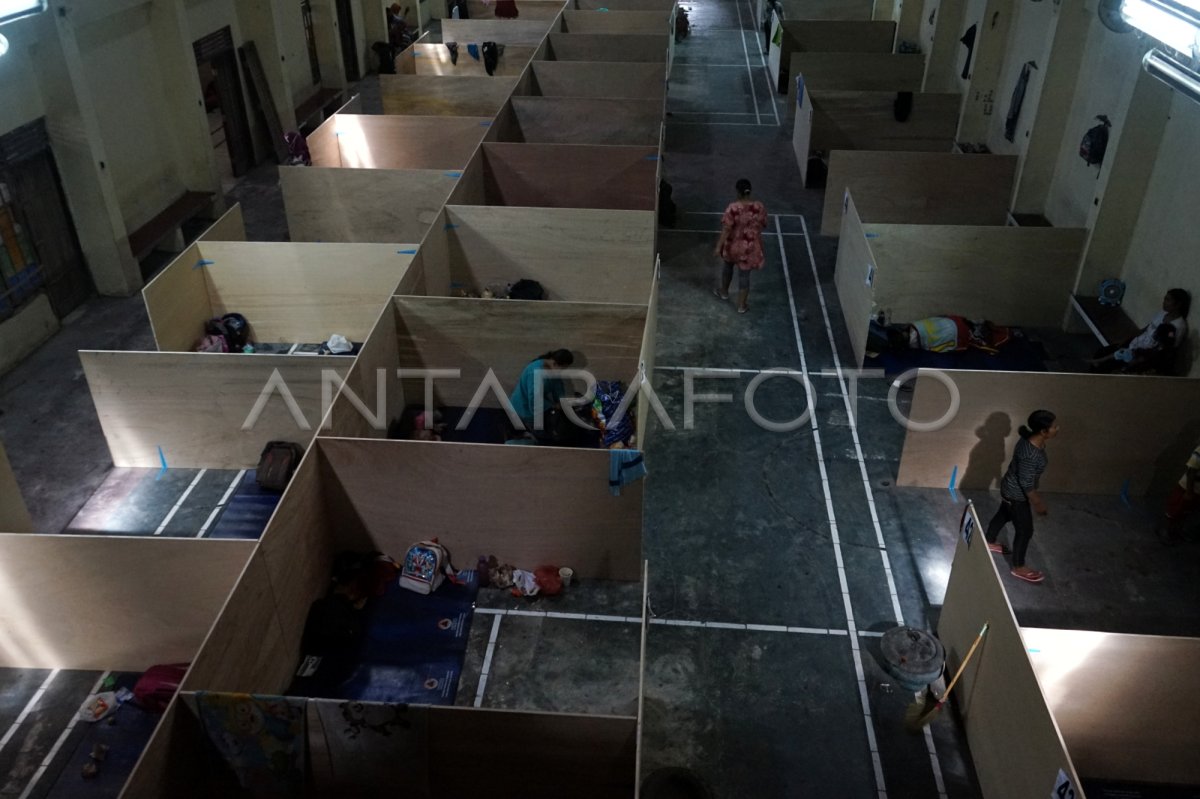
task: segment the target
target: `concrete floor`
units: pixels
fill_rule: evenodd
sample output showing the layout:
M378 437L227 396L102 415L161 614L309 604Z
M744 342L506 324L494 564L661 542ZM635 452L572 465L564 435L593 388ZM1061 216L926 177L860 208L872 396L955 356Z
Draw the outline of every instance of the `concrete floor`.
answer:
M823 374L851 362L832 277L837 241L806 234L820 223L821 194L799 189L784 98L771 92L748 0L691 0L693 35L678 47L671 83L664 170L681 212L675 228L661 230L662 274L654 386L677 429L652 424L648 432L645 554L650 563L650 625L646 679L644 772L681 765L699 772L718 797L979 797L964 736L952 713L944 714L923 737L901 728L908 696L879 666L878 634L899 622L932 629L943 598L962 500L946 492L894 488L903 431L886 410L887 383L862 381L852 418L845 383ZM628 715L636 709L640 587L597 583L535 604L483 591L459 693L459 704ZM1200 635L1196 545L1163 549L1152 536L1156 505L1104 497L1051 496L1051 516L1039 521L1029 561L1049 574L1042 586L1007 581L1019 618L1027 624L1152 633ZM61 531L103 481L112 467L74 351L81 348L153 348L141 300L95 299L38 353L0 381L0 432L39 529ZM750 314L740 316L709 293L717 265L712 253L722 211L738 178L748 177L771 214L765 269L754 275ZM812 377L816 400L814 420L788 432L770 432L751 422L740 400L758 369L781 368ZM236 187L252 240L287 240L276 169L264 166ZM756 407L768 419L791 420L807 406L801 384L783 375L761 384ZM736 402L698 404L693 429L684 429L684 368L726 369L722 376L696 380L697 392L729 392ZM528 614L532 612L605 614L597 621ZM996 504L995 496L974 495L985 522ZM361 84L368 111L378 102L373 80ZM483 691L480 677L489 640L495 651Z

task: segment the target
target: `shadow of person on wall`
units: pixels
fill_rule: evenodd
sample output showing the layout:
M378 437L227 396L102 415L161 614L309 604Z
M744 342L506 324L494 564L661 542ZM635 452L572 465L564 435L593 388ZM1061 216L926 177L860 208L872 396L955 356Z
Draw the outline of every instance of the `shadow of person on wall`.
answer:
M1006 450L1006 441L1012 430L1011 418L1005 412L993 412L975 432L980 441L971 450L966 468L961 477L958 486L964 489L990 490L1000 479L1005 468Z

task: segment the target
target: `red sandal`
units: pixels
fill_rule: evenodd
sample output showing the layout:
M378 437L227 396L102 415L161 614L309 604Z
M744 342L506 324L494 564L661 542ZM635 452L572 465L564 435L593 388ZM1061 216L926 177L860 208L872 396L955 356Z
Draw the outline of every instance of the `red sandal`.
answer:
M1032 583L1040 583L1045 579L1043 573L1031 569L1025 572L1020 572L1015 569L1010 571L1011 575L1019 579Z
M990 552L1003 555L1008 555L1012 553L1008 548L1001 544L997 543L988 543L987 546Z

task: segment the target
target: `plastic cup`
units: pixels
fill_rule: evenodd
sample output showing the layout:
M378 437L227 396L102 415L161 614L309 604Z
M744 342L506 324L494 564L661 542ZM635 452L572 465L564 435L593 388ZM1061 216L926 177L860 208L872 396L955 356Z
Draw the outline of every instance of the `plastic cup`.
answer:
M559 575L564 589L570 587L574 576L573 569L566 567L559 568Z

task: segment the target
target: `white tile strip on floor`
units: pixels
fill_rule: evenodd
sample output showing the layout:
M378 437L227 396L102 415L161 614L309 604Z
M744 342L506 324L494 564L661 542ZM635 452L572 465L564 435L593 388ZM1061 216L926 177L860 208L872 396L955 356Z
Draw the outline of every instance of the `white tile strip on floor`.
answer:
M878 799L886 799L887 794L881 758L875 734L861 651L859 644L854 613L847 580L843 555L820 432L817 414L810 414L810 427L814 442L826 506L831 539L833 544L839 582L841 589L867 739L873 765ZM794 334L803 372L807 372L808 368L790 276L790 271L783 237L779 235L778 240L792 318ZM777 216L775 223L777 232L781 232ZM810 396L810 408L814 398Z
M79 721L79 714L75 713L70 720L41 763L20 795L18 799L28 799L32 792ZM104 671L94 684L88 696L98 693L104 682L109 677L110 671Z
M473 707L481 707L484 697L499 631L502 616L498 614L494 617L489 639L482 667Z
M243 469L238 472L231 482L218 504L213 510L206 521L197 534L196 538L202 538L207 532L231 497L245 475L247 470Z
M34 709L45 692L58 674L60 669L52 669L4 735L0 740L0 751L11 741L20 726Z
M826 301L817 269L811 243L806 237L806 242L812 274L821 308L839 386L847 413L849 427L854 445L855 458L858 463L865 495L876 536L893 608L897 622L903 624L904 620L890 561L877 510L858 433L855 411L852 405L845 381ZM930 728L925 726L924 736L939 799L947 799L943 773ZM807 234L807 222L801 217L802 226Z
M752 68L750 63L749 54L743 33L743 26L740 0L736 0L735 5L739 20L739 37L744 54L747 74L755 111L756 120L760 123L762 122L757 99L757 93L754 86L755 82Z
M781 125L776 99L775 87L771 85L770 75L767 66L766 56L762 48L762 40L758 30L755 26L753 10L750 0L746 0L752 27L748 31L742 30L743 44L745 35L749 32L754 38L759 55L760 64L767 87L767 95L770 99L776 126ZM742 0L736 0L739 4Z
M184 491L179 499L166 515L154 533L156 536L161 535L167 526L207 471L207 469L201 469Z

